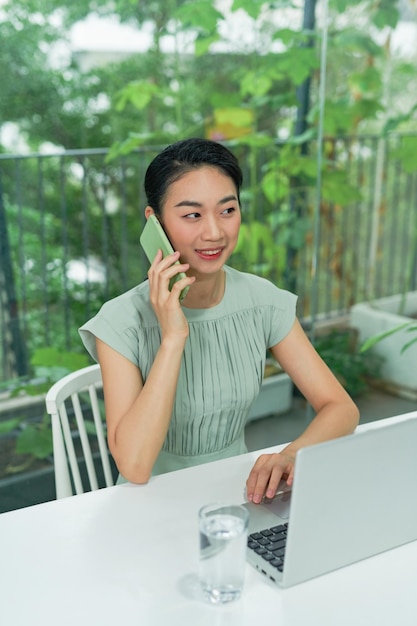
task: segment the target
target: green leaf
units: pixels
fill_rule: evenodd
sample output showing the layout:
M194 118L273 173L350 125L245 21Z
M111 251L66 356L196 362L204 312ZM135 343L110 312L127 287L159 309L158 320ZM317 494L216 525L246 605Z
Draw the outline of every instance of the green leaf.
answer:
M335 8L339 13L344 13L353 5L357 5L361 4L363 0L330 0L330 6L331 8Z
M350 86L355 92L357 94L368 94L373 93L381 89L382 81L380 72L373 67L368 67L359 72L352 72L349 77L348 81Z
M342 134L351 129L353 125L354 115L346 99L342 99L337 101L331 101L327 100L325 104L324 130L326 135L335 136L333 135ZM318 115L318 104L316 107L312 107L308 117L309 121L313 121Z
M39 459L44 459L51 455L53 451L52 438L52 433L50 429L41 428L34 426L28 426L18 437L16 443L16 453L21 454L29 454Z
M372 22L377 28L381 30L387 27L394 29L397 25L399 18L399 13L398 9L387 2L381 2L381 6L376 11L372 18ZM392 3L392 0L389 1Z
M410 341L405 344L402 348L400 352L400 354L402 354L409 348L416 343L417 343L417 336Z
M262 178L261 185L263 192L270 203L274 205L288 196L289 188L289 180L287 175L279 169L268 171Z
M262 258L266 260L270 259L273 254L274 248L274 244L271 230L268 225L253 220L250 225L242 224L238 242L236 248L236 252L243 251L248 262L253 263Z
M368 54L373 57L382 56L383 52L382 48L369 36L355 29L355 28L348 27L334 35L333 39L333 43L336 48L345 52L350 52L363 54L364 53Z
M270 90L273 83L272 79L268 76L266 74L260 75L259 72L254 71L252 72L247 72L244 76L240 84L240 89L242 96L261 96L266 94Z
M374 119L379 112L384 111L383 105L377 99L369 98L364 97L358 100L352 105L351 110L351 116L358 122L367 119Z
M90 420L85 420L84 422L87 434L92 435L97 435L97 430L94 422Z
M0 435L4 435L9 433L16 429L20 424L20 419L18 418L14 418L1 422L0 423Z
M345 206L352 202L358 201L361 197L359 189L349 183L346 172L337 170L328 170L323 172L322 196L324 200L338 205Z
M287 141L292 144L295 145L299 145L312 140L316 138L317 134L317 130L314 128L310 128L303 132L302 134L296 135L291 136Z
M386 123L383 129L383 134L388 134L388 133L396 130L400 125L409 121L417 110L417 104L415 104L408 112L389 119Z
M54 347L43 347L35 350L30 363L36 368L47 368L52 370L58 368L69 371L73 371L85 367L89 364L89 360L87 354L61 351Z
M13 391L12 396L17 397L23 393L29 396L37 396L46 393L50 387L52 382L54 382L68 373L68 369L52 368L35 368L35 372L36 376L47 379L42 382L25 382Z
M404 329L410 325L410 322L405 322L387 331L380 333L369 338L364 342L360 348L361 353L371 348L384 339Z
M392 157L399 160L404 170L405 171L410 174L417 171L417 161L416 157L417 151L417 136L404 136L401 138L401 142L400 146L392 151Z
M286 47L291 45L300 38L300 32L287 28L283 28L285 29L281 29L274 33L273 40L280 40Z
M150 103L155 95L160 92L160 88L155 83L148 80L141 80L139 81L132 81L121 90L118 93L116 97L116 106L115 104L116 111L123 111L126 107L130 102L136 109L141 110L145 109Z
M223 18L223 16L213 5L212 0L199 0L198 2L192 1L182 3L173 13L173 17L181 22L183 26L195 28L201 30L202 28L204 32L214 33L216 31L217 21Z
M120 142L114 143L111 147L106 158L106 162L108 163L119 157L124 156L132 152L141 145L145 145L153 135L149 134L150 133L144 134L130 132L128 138Z
M209 36L205 35L206 36L200 35L198 36L195 42L195 50L196 56L202 56L209 52L210 46L214 43L220 40L220 36L218 34L214 34Z
M231 142L231 145L245 145L254 148L260 148L269 146L274 143L274 139L267 134L263 133L257 133L249 135L245 135Z
M295 47L276 55L276 67L275 72L279 72L295 85L300 85L306 78L310 76L311 72L319 67L319 61L313 49L307 48Z
M232 12L234 12L240 9L244 10L251 18L256 20L259 15L262 8L263 3L258 0L234 0L231 8Z

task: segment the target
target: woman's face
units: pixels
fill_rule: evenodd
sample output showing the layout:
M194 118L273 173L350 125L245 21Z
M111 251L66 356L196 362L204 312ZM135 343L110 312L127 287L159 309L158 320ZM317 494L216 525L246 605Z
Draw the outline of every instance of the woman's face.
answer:
M190 264L189 274L200 274L205 275L215 273L227 262L237 243L241 219L240 209L236 187L232 179L215 167L204 166L187 173L169 186L162 211L162 223L175 250L181 251L181 261Z

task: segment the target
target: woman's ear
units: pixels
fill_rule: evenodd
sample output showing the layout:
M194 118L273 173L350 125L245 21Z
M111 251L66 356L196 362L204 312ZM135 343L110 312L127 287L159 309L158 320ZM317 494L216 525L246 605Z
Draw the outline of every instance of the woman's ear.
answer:
M146 219L148 219L150 215L154 214L154 210L149 206L147 206L145 210L145 215Z

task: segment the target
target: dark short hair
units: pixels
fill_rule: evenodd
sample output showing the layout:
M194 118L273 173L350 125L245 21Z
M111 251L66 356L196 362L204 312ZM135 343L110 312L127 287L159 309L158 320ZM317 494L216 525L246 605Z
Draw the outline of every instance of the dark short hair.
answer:
M243 178L241 169L237 159L226 147L216 141L198 138L190 138L173 143L161 151L152 161L146 171L144 185L148 204L154 211L156 215L161 215L162 208L169 186L181 178L184 174L204 166L210 166L221 170L224 174L232 179L236 187L237 195L240 204L240 190Z

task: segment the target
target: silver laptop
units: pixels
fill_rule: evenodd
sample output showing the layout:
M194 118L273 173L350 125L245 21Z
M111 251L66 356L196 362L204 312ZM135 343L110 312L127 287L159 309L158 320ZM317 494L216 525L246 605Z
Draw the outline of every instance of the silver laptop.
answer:
M295 477L291 493L281 494L269 503L258 505L245 503L250 513L248 549L248 561L272 581L283 587L291 586L417 539L417 417L301 449L297 456Z

